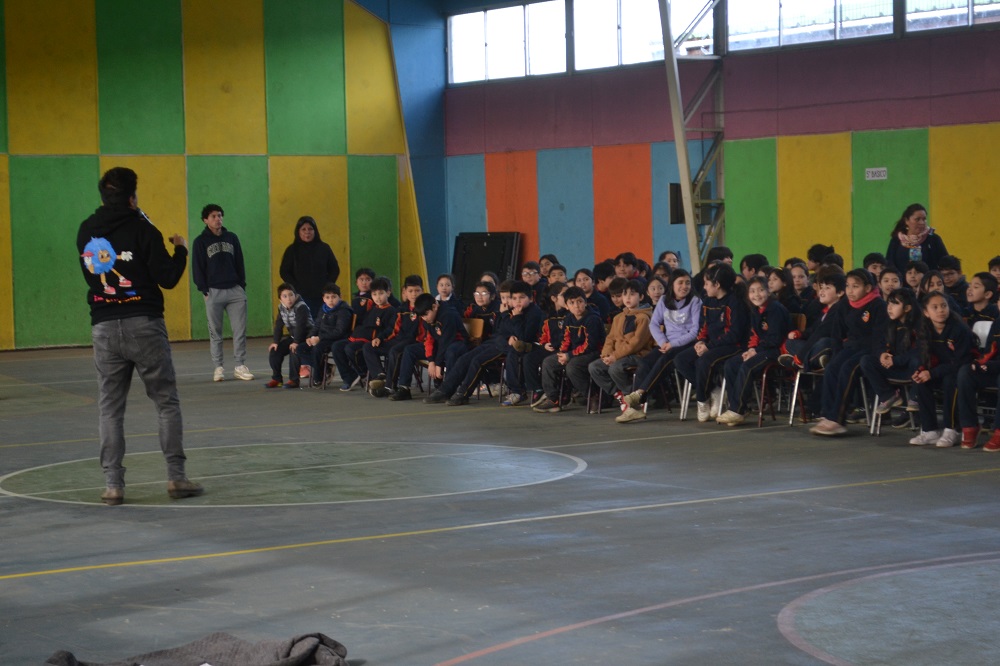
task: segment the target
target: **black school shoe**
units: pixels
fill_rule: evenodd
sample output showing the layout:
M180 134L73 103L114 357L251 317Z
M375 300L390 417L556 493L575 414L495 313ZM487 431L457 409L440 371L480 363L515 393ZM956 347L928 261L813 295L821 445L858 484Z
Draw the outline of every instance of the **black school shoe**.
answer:
M447 402L450 397L440 390L436 390L422 400L426 404L442 404Z
M397 387L396 391L389 396L389 400L396 401L411 400L412 398L410 387L402 386L404 387Z
M452 406L458 406L467 405L469 402L469 398L461 392L456 392L451 398L447 400L447 405Z

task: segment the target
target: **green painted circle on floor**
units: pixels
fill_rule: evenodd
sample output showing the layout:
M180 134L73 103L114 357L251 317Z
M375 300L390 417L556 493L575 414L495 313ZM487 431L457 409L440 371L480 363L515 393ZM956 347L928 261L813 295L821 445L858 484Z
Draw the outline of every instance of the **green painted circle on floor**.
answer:
M126 505L194 507L239 507L397 500L480 492L550 482L581 472L587 464L577 457L552 451L491 445L405 442L304 442L296 443L262 443L186 450L188 475L205 486L206 492L200 497L173 501L166 495L165 464L160 451L126 454ZM0 478L0 493L39 500L101 505L99 497L104 484L98 460L92 458L47 465L16 472Z

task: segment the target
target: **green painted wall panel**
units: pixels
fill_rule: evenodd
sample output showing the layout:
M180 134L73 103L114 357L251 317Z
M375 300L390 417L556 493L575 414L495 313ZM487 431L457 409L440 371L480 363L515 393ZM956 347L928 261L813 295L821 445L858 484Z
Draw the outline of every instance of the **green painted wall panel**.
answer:
M902 212L910 203L919 202L926 206L929 198L929 182L928 129L859 132L852 135L853 226L854 261L859 265L866 254L872 252L886 252L890 231ZM886 180L866 180L866 169L887 168Z
M270 336L276 310L272 310L273 294L270 275L270 244L268 190L268 165L266 156L190 156L187 160L189 221L188 225L190 242L204 231L205 226L201 219L201 209L210 202L220 205L224 211L224 226L239 237L244 256L247 277L248 315L248 334L252 336ZM208 332L203 296L191 283L191 330L193 339L208 339ZM255 350L248 360L248 366L259 368L267 367L263 350ZM231 349L227 340L225 350L227 367L231 364ZM225 331L230 335L227 322Z
M317 0L264 0L268 150L271 155L289 154L302 155L339 155L347 152L344 77L343 5L341 1Z
M97 184L100 177L98 157L94 156L48 157L14 157L10 157L10 189L12 224L13 292L16 347L75 344L91 344L89 309L86 302L87 287L75 243L80 223L100 205Z
M726 142L724 146L725 172L726 221L725 244L732 249L737 263L743 255L750 253L764 253L772 263L777 264L786 258L778 256L778 205L776 140L772 138Z
M373 268L378 274L388 276L392 281L394 296L401 292L399 269L400 262L399 241L397 181L397 158L393 156L348 156L348 205L350 224L350 239L351 275L359 268L365 266Z
M98 94L101 152L107 154L184 154L183 62L182 57L180 0L96 0L96 15L98 70Z

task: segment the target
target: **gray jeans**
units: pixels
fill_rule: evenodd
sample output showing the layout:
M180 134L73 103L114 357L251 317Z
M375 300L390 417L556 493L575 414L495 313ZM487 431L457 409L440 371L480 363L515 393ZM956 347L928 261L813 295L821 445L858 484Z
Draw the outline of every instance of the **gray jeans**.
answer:
M158 415L160 447L166 460L169 481L185 479L185 456L183 450L183 425L174 369L164 319L149 317L135 317L98 323L91 328L99 393L98 402L99 410L100 458L107 486L123 487L125 470L122 464L125 453L124 419L127 399L134 369L144 384L147 396L153 401Z
M588 367L591 378L606 394L613 395L616 390L626 394L632 391L632 373L627 371L627 368L635 368L641 358L637 355L628 355L607 366L602 359L598 358L591 362Z
M211 288L205 301L210 340L210 352L215 367L223 367L223 312L228 314L233 334L234 357L236 366L246 365L247 298L244 289L239 286L226 289Z

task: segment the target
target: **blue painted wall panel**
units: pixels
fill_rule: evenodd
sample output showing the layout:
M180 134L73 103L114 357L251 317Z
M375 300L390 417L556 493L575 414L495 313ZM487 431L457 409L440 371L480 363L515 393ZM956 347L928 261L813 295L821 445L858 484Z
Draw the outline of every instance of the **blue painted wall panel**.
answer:
M446 180L446 161L444 157L412 157L411 162L426 263L429 275L436 275L450 270L451 266L446 243L442 240L448 237L444 184Z
M450 157L446 159L447 216L446 233L440 238L424 238L425 251L429 257L431 253L430 247L436 243L445 245L447 268L451 269L455 237L462 232L487 232L486 204L485 165L484 155L480 154Z
M561 263L571 272L581 268L591 268L594 264L594 220L592 151L589 147L538 151L537 157L538 211L539 244L541 253L556 253Z
M680 253L683 267L690 269L686 226L670 224L669 205L669 184L679 182L679 172L677 162L675 142L660 142L651 144L652 174L653 237L654 255L647 259L654 263L661 252L669 249ZM690 141L688 145L690 167L693 174L700 164L709 145L708 141ZM713 184L711 191L715 192L714 183L715 179L713 174L709 179Z

